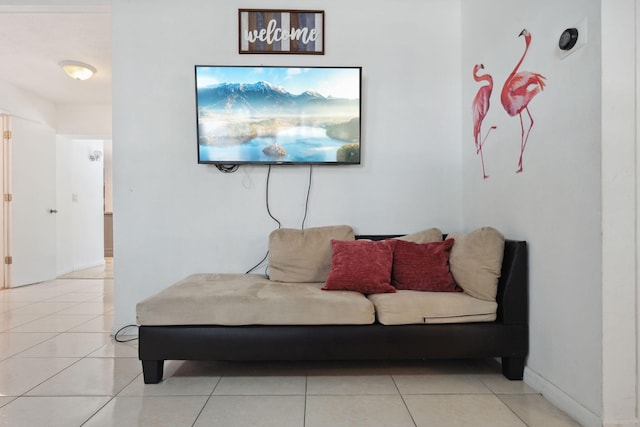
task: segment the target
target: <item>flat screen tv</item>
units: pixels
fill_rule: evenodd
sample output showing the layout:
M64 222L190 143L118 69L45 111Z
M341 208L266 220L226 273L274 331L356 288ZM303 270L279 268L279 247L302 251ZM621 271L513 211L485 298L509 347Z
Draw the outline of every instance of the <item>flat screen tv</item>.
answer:
M336 165L360 163L361 128L361 67L304 67L260 66L199 66L195 66L197 120L198 163L224 165L255 164L325 164Z

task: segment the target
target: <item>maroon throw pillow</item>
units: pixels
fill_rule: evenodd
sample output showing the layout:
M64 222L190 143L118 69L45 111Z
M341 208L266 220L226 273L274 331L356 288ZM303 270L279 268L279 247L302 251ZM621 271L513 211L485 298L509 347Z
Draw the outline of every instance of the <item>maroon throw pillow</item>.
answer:
M382 241L367 241L363 240L347 241L331 240L332 252L331 268L324 286L322 290L351 290L367 294L378 293L392 293L397 291L390 283L395 241L388 240Z
M462 290L455 282L449 268L449 259L450 251L454 243L453 238L445 241L420 244L406 241L398 240L394 250L392 274L392 285L401 290L409 290L439 292L461 292Z

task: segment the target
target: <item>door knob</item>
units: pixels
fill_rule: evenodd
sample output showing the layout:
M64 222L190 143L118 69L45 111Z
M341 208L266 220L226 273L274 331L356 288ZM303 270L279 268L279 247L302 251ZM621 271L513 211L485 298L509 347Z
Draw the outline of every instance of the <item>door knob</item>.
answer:
M50 214L54 214L58 213L58 210L56 209L49 209Z

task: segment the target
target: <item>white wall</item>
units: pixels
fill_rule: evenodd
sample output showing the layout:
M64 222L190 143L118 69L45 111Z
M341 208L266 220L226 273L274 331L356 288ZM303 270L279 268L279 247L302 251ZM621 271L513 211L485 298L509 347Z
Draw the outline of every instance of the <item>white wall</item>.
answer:
M101 105L92 104L88 105L57 105L57 121L56 130L59 135L72 135L76 137L105 138L110 138L112 131L112 115L111 104Z
M602 408L602 313L600 138L600 2L596 0L540 1L536 2L501 0L473 1L462 1L462 137L464 188L464 224L468 230L487 224L496 226L509 237L528 240L530 252L530 347L525 380L584 425L599 425ZM517 36L526 27L532 35L532 44L521 70L540 73L547 77L547 88L530 103L530 110L535 122L524 156L524 172L515 174L520 148L521 129L518 117L509 117L499 101L502 85L524 51L524 37ZM486 143L484 153L490 179L482 180L479 157L475 153L472 134L471 102L479 86L471 77L472 66L482 62L495 81L492 106L484 124L498 126ZM586 16L588 24L588 44L561 61L557 48L558 38L565 28L574 26Z
M603 81L602 112L603 127L602 140L603 234L603 426L640 426L638 414L638 357L638 297L637 287L638 273L638 200L638 163L637 138L639 78L637 74L640 43L640 34L637 30L640 14L637 0L624 0L613 2L602 2L602 77Z
M193 66L199 64L363 65L363 157L361 167L315 167L307 226L348 223L361 233L410 232L436 225L447 231L461 228L460 126L460 49L459 4L448 0L380 2L373 8L367 0L306 2L304 8L326 10L326 54L322 56L271 55L238 55L237 3L200 0L172 1L115 1L113 5L113 119L115 267L115 328L135 322L135 303L193 272L244 272L265 254L268 234L276 227L264 210L266 167L241 167L236 174L222 174L212 167L197 164ZM271 180L271 209L286 227L299 227L302 220L308 171L299 167L276 167ZM270 8L289 8L291 3L280 0L269 3ZM242 7L264 7L258 0L248 0Z
M56 124L56 108L54 104L4 81L0 81L0 113L4 113L38 123L54 129Z

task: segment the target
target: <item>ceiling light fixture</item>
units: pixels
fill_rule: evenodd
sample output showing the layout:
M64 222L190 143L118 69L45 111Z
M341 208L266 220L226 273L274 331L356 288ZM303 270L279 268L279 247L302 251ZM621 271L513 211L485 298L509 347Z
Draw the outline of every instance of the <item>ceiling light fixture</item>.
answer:
M72 78L78 80L86 80L92 77L93 74L96 73L96 69L92 66L87 64L75 61L63 61L59 64L67 74Z

